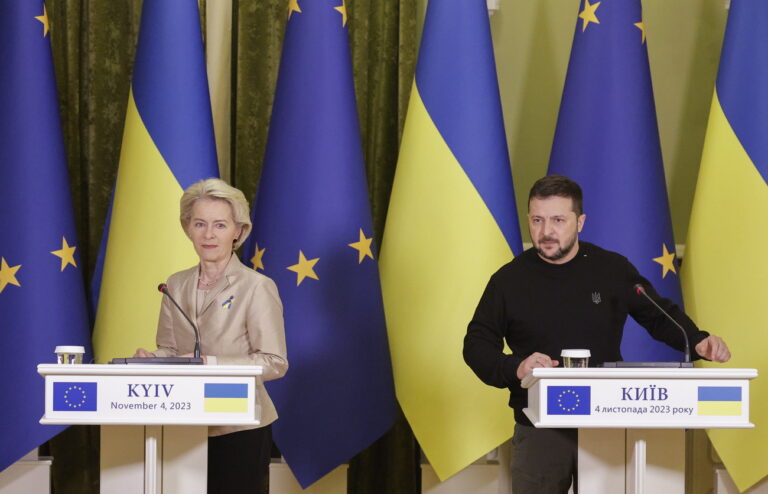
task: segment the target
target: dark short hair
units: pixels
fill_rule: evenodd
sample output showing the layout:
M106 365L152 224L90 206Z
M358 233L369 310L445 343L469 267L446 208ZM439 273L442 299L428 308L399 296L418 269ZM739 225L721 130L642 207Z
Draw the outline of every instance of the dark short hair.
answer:
M528 201L529 205L532 198L547 198L553 196L557 196L572 199L573 209L577 216L583 215L583 197L581 187L575 182L563 175L549 175L539 179L535 182L530 190Z

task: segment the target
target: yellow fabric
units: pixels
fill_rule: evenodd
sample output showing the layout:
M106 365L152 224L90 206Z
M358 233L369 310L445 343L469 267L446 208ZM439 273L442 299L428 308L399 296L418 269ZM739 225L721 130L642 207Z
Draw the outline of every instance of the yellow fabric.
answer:
M157 285L165 281L170 274L197 263L198 259L191 242L183 231L179 222L179 201L183 191L154 144L141 119L131 92L129 99L108 241L93 340L96 362L103 363L115 357L132 356L137 347L153 349L162 294L157 291Z
M476 377L462 360L462 347L467 325L491 274L514 256L491 214L431 120L414 83L389 208L380 259L381 282L398 400L421 446L439 478L445 480L512 436L514 423L512 410L508 406L509 391L488 387Z
M728 123L715 93L711 110L681 273L682 287L687 311L701 328L723 337L732 351L732 359L726 364L702 363L704 367L757 368L760 376L751 382L750 399L750 418L757 428L744 430L710 430L708 434L717 452L740 490L745 490L768 474L768 462L755 460L765 458L765 448L768 441L768 360L764 351L768 343L768 312L766 308L768 280L768 263L765 259L765 247L768 243L768 188Z

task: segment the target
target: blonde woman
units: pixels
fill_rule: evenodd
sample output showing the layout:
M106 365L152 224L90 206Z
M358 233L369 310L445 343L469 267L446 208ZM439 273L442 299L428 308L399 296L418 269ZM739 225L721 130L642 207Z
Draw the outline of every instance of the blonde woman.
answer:
M281 378L288 369L282 306L275 283L269 278L243 265L234 252L245 240L252 229L248 203L241 191L218 179L208 179L192 184L181 197L181 226L192 242L199 259L197 265L169 276L167 284L169 291L197 325L200 332L202 357L207 365L260 365L264 368L263 381ZM278 418L275 408L264 387L257 386L257 396L262 412L262 425L255 427L241 426L209 427L208 492L258 492L266 485L271 449L271 423ZM137 349L135 357L153 357L192 356L195 343L194 331L181 313L164 296L161 308L157 332L157 350L150 352L142 348Z

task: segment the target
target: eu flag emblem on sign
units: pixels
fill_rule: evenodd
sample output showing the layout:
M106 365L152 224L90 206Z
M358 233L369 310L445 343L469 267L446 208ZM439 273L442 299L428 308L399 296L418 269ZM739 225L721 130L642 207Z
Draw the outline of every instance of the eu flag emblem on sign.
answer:
M591 391L589 386L549 386L547 389L547 413L550 415L589 415L591 406Z
M55 382L53 385L53 411L97 411L97 383L93 382Z

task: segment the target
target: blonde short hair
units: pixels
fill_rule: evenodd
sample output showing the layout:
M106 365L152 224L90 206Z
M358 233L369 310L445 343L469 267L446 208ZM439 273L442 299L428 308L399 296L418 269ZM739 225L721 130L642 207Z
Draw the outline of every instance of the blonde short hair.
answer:
M250 234L252 227L250 216L249 205L242 191L217 178L209 178L195 183L185 190L180 201L180 220L182 227L186 233L192 214L192 210L195 202L202 199L213 200L224 200L230 205L234 221L237 226L242 228L242 232L236 240L233 247L235 249L239 248Z

